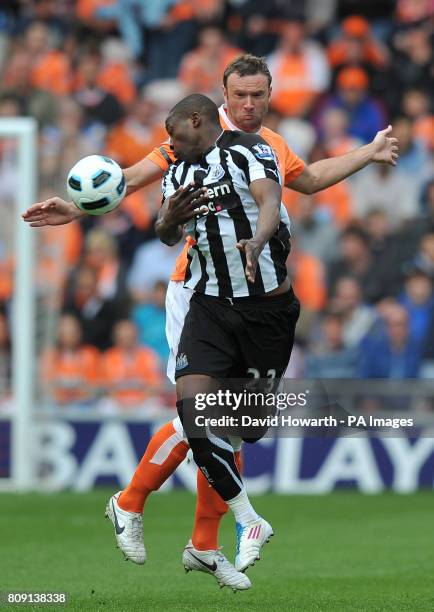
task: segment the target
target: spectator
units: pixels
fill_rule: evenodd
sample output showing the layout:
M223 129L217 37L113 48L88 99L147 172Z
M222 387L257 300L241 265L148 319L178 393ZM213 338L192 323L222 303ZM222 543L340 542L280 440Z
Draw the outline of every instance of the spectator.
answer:
M64 97L59 100L58 107L58 115L56 123L49 125L42 130L39 153L41 180L43 190L49 186L52 192L58 191L63 192L65 188L66 176L73 165L82 157L101 152L103 141L101 131L90 126L86 129L83 119L83 111L77 102L72 97Z
M113 401L118 408L138 408L149 398L156 395L161 391L162 379L158 357L151 349L139 346L137 339L137 329L133 322L126 319L117 322L113 331L114 341L114 346L103 355L103 373L109 398Z
M370 143L378 131L384 128L385 120L383 111L379 105L368 93L369 83L369 78L365 70L359 67L345 67L339 71L336 81L337 89L336 93L324 101L320 106L316 116L319 129L322 133L322 124L325 111L331 108L343 109L349 117L348 133L362 142Z
M434 279L434 232L430 231L430 232L425 234L421 239L420 243L419 250L414 259L414 263L428 274L432 278Z
M21 114L33 116L41 126L51 125L56 121L57 113L57 101L55 96L52 92L36 87L32 81L32 58L30 53L23 48L18 48L11 56L6 65L2 78L2 90L6 93L10 93L15 96L19 101Z
M97 273L93 268L82 266L77 272L74 281L69 289L69 294L64 303L63 309L65 313L72 314L78 318L82 326L84 343L95 346L100 350L105 350L110 346L113 327L116 321L124 316L125 312L119 305L112 301L104 300L98 293Z
M336 19L341 20L356 13L362 16L370 22L377 23L378 20L390 19L396 4L396 0L377 0L374 2L366 2L358 0L339 0L337 3L335 17Z
M431 313L430 321L425 339L423 345L423 360L420 373L421 377L428 379L434 378L434 308Z
M326 264L333 260L337 254L337 248L338 230L335 224L329 222L328 216L325 218L321 210L316 205L315 197L307 195L300 195L298 199L297 215L292 224L294 229L293 233L297 238L297 242L298 248L304 252L312 255L322 262Z
M417 22L433 16L433 8L431 0L398 0L396 8L396 16L399 22L410 23Z
M430 322L434 309L433 278L424 269L410 263L405 269L405 280L403 290L398 298L398 302L404 307L408 314L410 330L410 335L417 341L422 344L427 335Z
M97 277L97 294L104 300L114 300L119 304L126 303L128 299L126 285L126 270L124 264L119 260L117 249L117 244L111 235L100 229L95 229L88 233L85 243L83 260L85 265L95 270Z
M181 58L191 47L191 41L196 33L195 13L200 12L200 8L195 10L194 3L180 0L146 0L146 2L137 2L133 0L117 0L107 3L100 0L91 0L95 6L91 16L95 20L108 20L116 24L126 44L135 58L144 60L147 67L147 80L151 81L158 78L172 78L176 76ZM88 11L87 7L83 6L82 11Z
M17 15L16 31L19 35L26 30L30 24L37 22L41 22L48 26L56 41L68 31L68 24L65 15L65 8L64 3L56 0L34 0L31 2L25 2L25 9L22 13ZM9 0L9 2L5 2L6 6L12 8L13 4L24 4L19 1Z
M272 105L284 116L303 117L310 111L319 94L325 91L328 87L330 76L327 60L321 46L307 38L305 26L301 20L290 20L283 24L278 48L269 58L269 66L273 79Z
M354 211L355 217L362 219L374 210L380 210L385 214L392 229L399 229L405 221L417 215L419 209L417 189L413 183L401 174L385 164L381 165L373 164L351 179L350 185L354 200Z
M222 95L221 84L224 71L227 65L237 56L243 54L241 50L229 44L220 28L213 25L205 25L199 33L199 40L197 48L185 55L182 61L178 77L188 91L193 92L199 91L209 96L219 103L222 102Z
M156 121L155 117L159 120L158 107L144 96L136 99L132 106L131 110L122 123L114 126L108 134L106 148L107 155L114 158L123 167L127 167L134 164L151 152L154 147L158 145L167 138L167 134L159 121Z
M36 282L38 294L50 311L57 311L61 306L68 276L78 264L82 255L83 241L82 231L79 223L71 223L56 227L46 226L38 230L38 255L36 273ZM45 199L53 194L51 188L49 192L40 190L41 198Z
M44 22L36 21L31 24L26 31L24 37L24 46L32 60L31 81L32 85L39 89L49 91L56 95L64 95L70 93L71 89L72 79L71 68L69 59L63 51L54 49L52 37L52 32Z
M101 57L99 53L93 52L87 52L79 60L77 78L78 83L75 88L75 98L83 108L86 126L95 123L100 124L105 127L111 126L121 119L124 114L124 109L116 98L104 89L98 86L98 79L101 68Z
M369 247L369 237L366 231L356 226L351 226L342 232L340 240L340 257L330 264L328 268L328 289L330 294L334 294L337 282L341 277L348 276L352 276L358 280L362 289L363 300L369 303L375 301L381 297L383 289L383 271L378 268Z
M416 190L418 197L423 184L428 180L433 168L429 154L424 142L413 138L413 125L410 119L403 117L399 117L393 121L393 132L399 143L400 151L399 163L396 168L396 174L402 175L405 180L410 181Z
M345 347L353 347L357 346L364 336L367 335L373 326L376 319L376 314L373 308L363 302L361 288L357 280L351 277L342 277L337 281L334 296L332 296L329 307L341 315L342 327L342 342Z
M392 230L390 222L390 218L383 210L374 208L361 221L363 227L369 235L371 252L376 263L377 268L383 271L383 275L384 295L395 295L399 292L402 282L401 265L403 262L401 254L402 248L400 241Z
M327 293L325 271L323 263L311 253L305 252L300 248L293 237L291 240L292 246L291 256L288 260L287 265L294 290L303 305L304 313L307 311L314 313L323 309L326 303Z
M434 152L434 115L431 111L430 106L430 99L426 92L419 89L409 89L404 94L402 104L402 113L412 121L412 136L415 141L421 142L427 151Z
M261 0L247 0L241 3L237 2L229 2L227 8L230 12L228 23L229 28L236 35L236 39L239 45L249 53L261 57L271 53L276 44L278 35L278 25L282 16L282 5L274 0L270 0L265 3Z
M137 304L132 313L132 317L138 329L139 344L152 348L158 355L162 363L166 363L169 355L169 350L166 337L165 328L166 322L165 299L167 287L167 283L163 281L157 281L154 286L148 303Z
M423 193L422 202L422 210L404 226L397 236L397 241L400 245L399 252L399 256L402 263L415 257L418 251L420 242L423 236L427 233L434 233L434 179L431 179L426 186Z
M401 305L390 305L387 310L384 333L380 335L364 337L360 345L359 377L364 378L382 378L391 379L414 378L418 376L421 356L421 348L417 341L410 336L409 319L406 311Z
M416 22L402 28L397 29L393 41L393 47L394 55L389 70L384 76L384 95L393 115L398 114L401 104L402 96L406 90L416 88L426 92L428 96L432 99L432 75L433 53L430 37L430 30L426 23Z
M174 269L176 259L181 249L181 245L174 247L169 247L160 242L157 238L140 246L135 255L128 277L128 287L135 302L142 303L151 301L154 287L157 282L163 280L167 282Z
M323 115L321 127L322 131L322 145L328 157L331 157L344 154L362 145L360 140L350 135L348 131L349 125L349 114L342 108L333 107L326 110Z
M117 38L108 38L101 46L102 63L101 70L98 77L98 86L110 93L117 98L120 103L126 107L134 102L137 94L131 60L131 55L127 47Z
M126 269L130 267L132 260L137 249L146 239L145 226L138 226L135 220L130 213L130 202L128 197L123 204L115 209L109 214L100 216L96 216L83 219L81 224L87 233L93 230L97 230L106 236L110 236L115 243L122 269L122 275L126 273ZM148 221L150 224L151 218L151 205L146 203L140 195L136 192L138 196L137 203L141 208L150 207L144 211L141 218L145 218L145 212L148 213Z
M389 58L389 54L387 48L377 41L372 35L371 29L368 20L358 15L351 15L344 19L341 24L341 35L331 43L328 49L328 57L330 64L334 69L346 65L363 64L376 69L382 68L388 64Z
M63 315L58 321L56 346L46 350L41 357L41 378L47 393L51 400L61 407L71 404L89 407L96 396L100 382L99 353L95 348L83 344L79 320L75 316Z
M327 220L334 225L336 229L344 228L348 225L354 216L353 207L352 195L350 190L348 181L343 181L314 194L315 205L322 215L324 220Z
M111 17L106 21L104 14L100 16L99 11L105 8L109 9L110 7L114 5L113 0L77 0L75 4L75 10L76 18L93 30L100 31L110 31L115 25L115 21Z
M180 0L176 3L172 0L149 0L142 4L142 13L145 26L145 41L146 47L145 58L147 69L146 77L148 81L161 78L175 78L178 73L182 57L190 50L197 30L194 7L191 2Z
M330 378L340 379L347 378L352 378L355 376L357 360L357 350L353 348L346 348L343 339L343 325L341 316L333 312L328 312L324 314L321 323L321 334L319 343L315 346L311 354L307 355L305 361L305 377L310 379L315 378L323 379Z

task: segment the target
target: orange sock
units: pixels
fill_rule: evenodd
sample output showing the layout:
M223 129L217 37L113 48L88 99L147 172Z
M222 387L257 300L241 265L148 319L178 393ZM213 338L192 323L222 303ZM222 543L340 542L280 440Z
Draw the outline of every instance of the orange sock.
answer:
M129 484L119 497L118 502L119 506L126 511L142 513L145 502L149 494L159 488L176 469L181 462L185 459L189 446L175 429L171 421L162 427L151 439L141 460Z
M212 487L199 469L197 475L197 499L195 517L192 538L192 542L194 547L199 550L216 550L218 547L218 533L221 520L224 515L228 510L228 506L226 503ZM241 453L242 452L238 451L234 453L236 465L241 473L242 462Z

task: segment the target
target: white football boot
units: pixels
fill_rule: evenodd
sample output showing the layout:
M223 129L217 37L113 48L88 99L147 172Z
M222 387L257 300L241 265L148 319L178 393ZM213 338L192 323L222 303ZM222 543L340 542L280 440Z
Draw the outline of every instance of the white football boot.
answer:
M256 561L260 560L260 552L263 545L268 542L274 534L271 525L261 517L244 525L236 523L237 546L236 550L235 565L236 570L243 573L249 566L254 565Z
M191 539L183 551L182 561L186 572L197 570L213 575L222 589L226 585L234 591L242 590L246 590L251 587L251 583L248 577L235 569L235 568L221 552L220 550L215 550L201 551L194 548Z
M126 511L119 507L117 501L122 491L119 491L108 500L104 516L112 521L114 527L117 546L124 554L125 560L129 560L137 564L144 564L146 560L146 551L144 546L142 514Z

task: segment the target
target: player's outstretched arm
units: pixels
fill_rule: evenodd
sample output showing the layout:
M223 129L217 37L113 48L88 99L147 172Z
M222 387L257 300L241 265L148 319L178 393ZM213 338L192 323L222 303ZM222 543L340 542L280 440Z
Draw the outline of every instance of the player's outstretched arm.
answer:
M135 164L123 170L127 188L126 194L128 195L155 182L163 177L165 170L146 157Z
M66 224L83 217L85 213L81 211L75 206L73 202L68 202L57 196L55 196L42 202L35 203L22 214L22 218L33 227L41 227L49 225L54 226ZM127 195L152 183L162 177L164 173L163 169L153 162L145 158L124 170L127 188Z
M395 166L399 157L398 140L390 135L393 127L389 125L386 129L378 132L372 142L343 155L322 160L309 165L304 170L297 178L290 182L287 186L302 193L312 194L335 184L339 182L373 162L384 163Z
M235 245L239 250L244 252L246 256L246 277L249 282L254 283L255 279L258 260L261 253L265 245L273 235L278 227L280 220L281 186L273 180L265 178L253 181L250 185L249 189L258 206L259 211L255 235L249 240L242 239Z
M68 202L59 197L55 196L41 202L35 203L22 214L22 218L32 227L55 226L67 224L86 215L81 211L75 206L73 202Z

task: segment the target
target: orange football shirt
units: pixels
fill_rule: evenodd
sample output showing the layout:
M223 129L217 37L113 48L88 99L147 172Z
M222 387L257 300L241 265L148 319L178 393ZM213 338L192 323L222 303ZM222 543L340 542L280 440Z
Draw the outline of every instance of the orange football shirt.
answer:
M266 127L262 126L258 133L273 149L276 155L281 174L284 179L284 185L288 185L303 172L305 165L303 161L294 152L290 150L284 138L275 132ZM170 146L170 142L166 141L160 146L155 148L146 158L159 166L162 170L166 171L170 164L176 161ZM190 247L195 243L191 237L187 237L183 250L176 260L175 269L171 276L171 280L178 281L184 281L187 264L187 254ZM230 120L227 115L225 107L223 105L219 107L220 120L222 128L226 130L239 130Z

